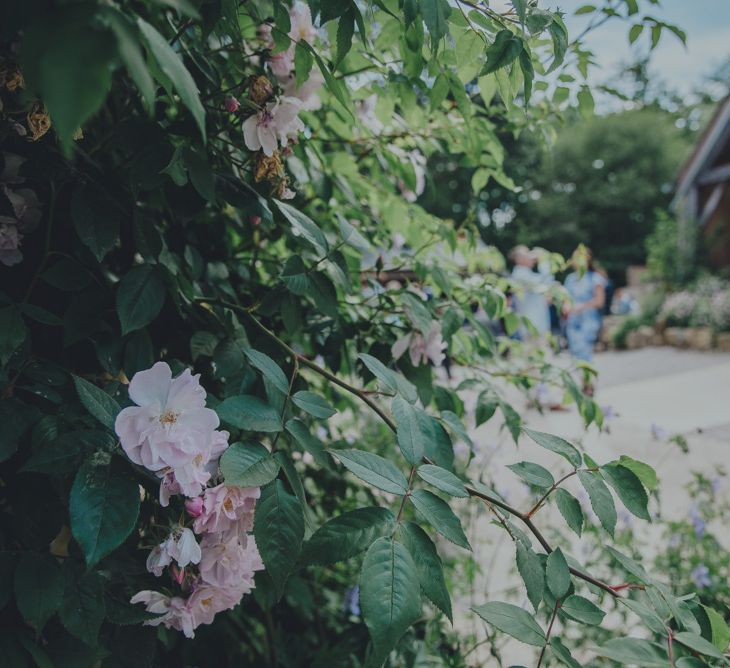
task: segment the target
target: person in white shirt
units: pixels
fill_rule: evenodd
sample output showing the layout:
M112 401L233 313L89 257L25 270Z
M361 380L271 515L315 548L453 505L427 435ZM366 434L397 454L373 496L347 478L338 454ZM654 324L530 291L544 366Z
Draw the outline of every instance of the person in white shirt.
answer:
M553 279L550 273L549 263L541 262L539 273L534 270L538 260L538 253L523 245L518 245L510 252L510 257L514 263L514 267L511 273L514 291L512 303L513 310L517 315L522 316L531 321L541 338L545 336L550 330L550 321L549 308L546 293ZM526 327L522 326L518 331L519 338L525 340L530 336Z

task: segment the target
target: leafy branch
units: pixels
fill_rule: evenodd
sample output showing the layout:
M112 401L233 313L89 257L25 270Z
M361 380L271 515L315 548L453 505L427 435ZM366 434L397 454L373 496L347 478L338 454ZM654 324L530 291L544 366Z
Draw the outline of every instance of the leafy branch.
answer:
M254 316L250 309L233 303L222 300L200 298L195 301L202 306L209 304L229 308L244 315L254 326L282 349L299 361L300 364L307 367L333 383L357 397L371 408L383 421L393 433L397 433L397 425L371 398L365 390L351 385L294 350ZM532 521L530 512L523 512L498 498L477 489L469 485L465 485L465 490L471 497L478 498L492 505L500 508L521 521L534 536L549 555L555 549L550 545L536 525ZM620 598L618 592L608 584L574 567L569 567L570 572L575 576L601 589L615 598ZM425 463L434 464L428 457L424 457Z

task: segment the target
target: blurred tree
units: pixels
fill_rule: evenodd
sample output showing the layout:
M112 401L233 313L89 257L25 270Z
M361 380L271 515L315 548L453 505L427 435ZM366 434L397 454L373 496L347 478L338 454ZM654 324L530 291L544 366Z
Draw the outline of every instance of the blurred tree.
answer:
M616 280L621 281L627 265L645 262L644 240L654 227L654 211L668 206L676 170L686 155L689 145L676 128L673 116L661 111L644 109L590 119L569 127L563 131L551 152L547 154L523 206L518 211L517 242L540 245L567 255L580 241L588 244Z

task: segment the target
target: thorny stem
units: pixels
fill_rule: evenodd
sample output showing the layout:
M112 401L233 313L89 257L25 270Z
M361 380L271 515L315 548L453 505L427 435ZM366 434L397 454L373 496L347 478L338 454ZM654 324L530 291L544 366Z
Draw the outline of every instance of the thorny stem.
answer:
M199 298L194 301L202 306L209 305L217 305L229 308L243 314L263 333L280 347L298 360L300 364L307 367L359 398L366 404L380 417L393 433L397 433L397 427L393 420L368 396L367 392L342 380L335 375L295 351L262 323L251 314L252 309L222 300ZM532 521L528 513L523 512L500 499L480 491L469 485L465 485L465 489L470 496L481 499L500 508L521 521L535 537L546 552L550 554L553 549L539 530ZM601 589L614 598L620 598L619 594L608 584L576 568L569 567L571 574ZM425 456L423 460L429 463L434 463ZM411 479L415 468L415 464L411 471Z
M669 662L671 667L674 668L675 666L673 651L673 634L671 629L668 629L667 645L668 651L668 656Z
M557 600L553 609L551 617L546 633L546 639L545 643L542 648L539 656L536 668L540 668L546 649L549 643L552 631L553 626L556 618L557 612L560 606L560 602L561 601Z

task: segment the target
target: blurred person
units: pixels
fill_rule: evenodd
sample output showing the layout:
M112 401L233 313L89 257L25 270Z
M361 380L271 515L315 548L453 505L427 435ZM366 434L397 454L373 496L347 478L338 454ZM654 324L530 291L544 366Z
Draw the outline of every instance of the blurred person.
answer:
M581 244L573 253L570 263L575 270L565 278L565 287L573 303L564 305L563 312L567 319L566 329L569 351L573 358L591 363L593 356L593 349L599 335L601 324L601 315L605 302L606 279L596 271L591 250ZM593 394L593 385L585 384L584 390L589 396Z
M515 288L512 298L513 311L519 316L523 316L531 321L541 338L550 331L550 319L548 303L546 297L546 289L552 281L552 276L548 273L534 271L538 260L538 253L531 251L526 245L518 245L510 252L510 259L515 263L510 276ZM518 331L519 339L524 340L529 338L529 332L522 325ZM541 267L545 268L545 263L541 263Z

